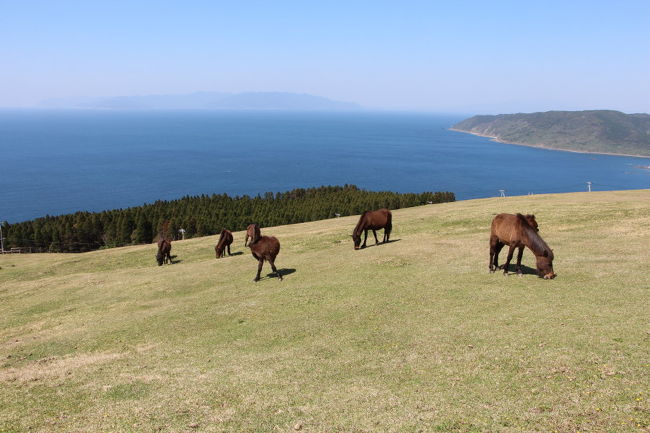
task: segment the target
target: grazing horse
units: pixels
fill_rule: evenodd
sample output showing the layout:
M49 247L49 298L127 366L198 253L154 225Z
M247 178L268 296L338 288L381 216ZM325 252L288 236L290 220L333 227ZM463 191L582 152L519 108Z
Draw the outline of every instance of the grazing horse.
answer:
M163 238L158 241L158 250L156 256L157 261L159 266L163 266L163 263L168 264L166 263L172 264L171 253L170 255L171 249L171 241Z
M227 248L228 255L231 255L230 246L233 241L233 236L231 231L224 229L221 232L218 242L215 247L216 258L224 257Z
M375 211L365 211L361 216L353 232L352 236L354 243L354 249L365 248L368 234L368 230L372 230L377 244L379 243L377 237L376 230L384 229L384 234L383 243L388 242L392 228L392 213L387 209L383 208ZM362 245L360 247L362 231L365 235L365 237Z
M521 214L504 214L496 215L491 224L490 249L490 259L489 268L491 273L500 268L498 264L498 254L504 245L510 245L506 262L502 267L504 271L504 275L508 275L508 268L515 249L519 249L517 257L516 273L522 275L521 263L524 247L528 247L535 255L538 274L545 279L553 279L556 275L553 270L552 264L554 257L553 252L537 233L536 225L531 225L530 220L534 220L534 216L525 216Z
M261 236L259 225L255 224L250 224L247 228L245 243L251 250L252 255L258 260L258 267L257 274L254 280L256 282L260 280L260 276L264 261L268 261L272 268L273 272L275 272L280 280L282 280L282 276L275 266L274 261L280 250L280 243L277 238L268 236Z

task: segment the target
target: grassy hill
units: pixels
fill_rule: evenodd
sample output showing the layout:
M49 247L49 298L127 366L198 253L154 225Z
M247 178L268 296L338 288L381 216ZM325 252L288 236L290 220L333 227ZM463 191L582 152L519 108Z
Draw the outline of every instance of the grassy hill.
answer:
M235 233L234 250L245 254L214 260L215 236L173 243L176 265L156 267L153 244L76 254L13 255L0 257L0 431L5 432L274 432L523 432L641 432L650 429L650 190L527 196L476 200L403 209L393 212L393 243L354 252L350 235L357 218L352 217L263 229L281 240L282 249L276 263L286 273L284 282L271 277L253 284L256 262L243 247L243 233ZM488 235L492 215L502 211L536 213L542 236L555 251L557 279L548 282L530 273L520 277L488 273ZM522 263L534 269L534 259L528 250Z
M642 155L650 156L650 114L627 114L611 110L591 110L589 111L553 111L538 113L503 114L494 116L486 115L475 116L454 125L452 129L494 138L504 142L576 151Z

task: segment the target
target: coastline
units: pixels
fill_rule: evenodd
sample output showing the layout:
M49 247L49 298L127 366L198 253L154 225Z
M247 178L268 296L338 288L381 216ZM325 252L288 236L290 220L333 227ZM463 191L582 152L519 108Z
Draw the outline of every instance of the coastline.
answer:
M538 144L523 143L519 142L506 141L501 139L497 136L493 136L454 128L449 128L450 131L460 132L491 139L492 141L505 144L509 144L521 146L550 150L586 154L614 156L621 156L639 158L650 159L650 156L644 155L619 153L588 151L581 151L569 149L557 148L547 146L542 143Z

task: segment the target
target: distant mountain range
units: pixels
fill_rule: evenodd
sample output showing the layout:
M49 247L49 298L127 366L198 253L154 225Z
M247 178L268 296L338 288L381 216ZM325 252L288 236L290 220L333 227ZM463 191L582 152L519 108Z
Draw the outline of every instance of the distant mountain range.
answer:
M502 142L535 146L563 150L650 156L650 114L628 114L611 110L590 110L588 111L551 111L547 112L491 115L478 115L465 120L453 126L454 130L490 137Z
M355 110L362 108L356 103L337 101L314 95L279 92L258 92L236 93L210 92L196 92L188 94L180 94L137 96L99 97L60 99L48 99L38 104L39 108L73 109L171 109L226 110Z

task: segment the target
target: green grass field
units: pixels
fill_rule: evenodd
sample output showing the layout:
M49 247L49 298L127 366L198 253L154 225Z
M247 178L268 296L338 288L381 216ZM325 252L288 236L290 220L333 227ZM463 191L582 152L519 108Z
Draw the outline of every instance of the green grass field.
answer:
M245 254L214 260L215 236L173 243L177 264L160 267L155 264L155 245L126 247L81 254L4 255L0 259L0 432L650 432L650 190L546 195L465 201L393 211L393 243L354 252L350 236L357 217L262 229L263 234L278 236L283 246L276 263L286 274L283 282L267 277L253 284L257 263L243 247L243 233L235 233L234 250ZM557 279L549 281L532 274L506 277L488 272L490 219L498 212L536 213L543 239L555 250ZM522 263L534 269L534 256L527 250Z

